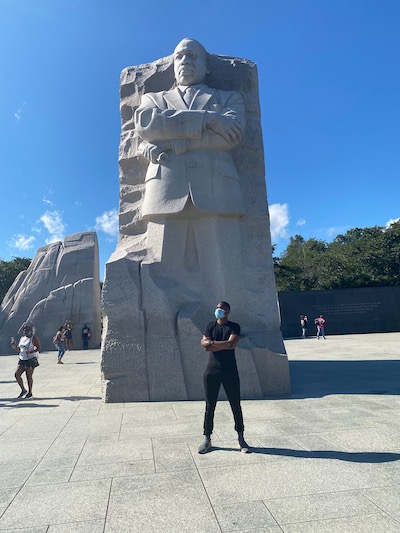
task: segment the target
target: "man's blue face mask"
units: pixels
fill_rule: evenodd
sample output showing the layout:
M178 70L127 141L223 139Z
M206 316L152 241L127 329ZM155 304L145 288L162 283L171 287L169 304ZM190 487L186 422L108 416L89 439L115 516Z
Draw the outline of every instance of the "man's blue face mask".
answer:
M225 317L225 310L220 308L216 308L214 314L217 319L221 319Z

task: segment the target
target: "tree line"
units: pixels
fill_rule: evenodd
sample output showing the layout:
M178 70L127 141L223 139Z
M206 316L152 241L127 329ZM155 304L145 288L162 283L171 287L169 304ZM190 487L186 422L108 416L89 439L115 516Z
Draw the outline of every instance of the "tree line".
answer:
M400 285L400 221L391 223L388 227L382 226L376 226L362 229L358 228L351 229L344 234L340 234L329 243L314 238L304 239L300 234L290 238L287 248L279 257L274 257L274 269L278 291L298 291Z
M296 291L400 285L400 220L387 226L375 226L361 229L357 228L351 229L344 234L338 235L331 243L313 238L305 240L300 234L290 238L288 245L284 252L278 257L273 257L276 282L278 291ZM0 260L0 303L19 273L29 267L32 259L26 258L14 257L12 261L6 261Z
M4 297L16 278L19 273L27 269L31 263L31 259L27 258L14 257L12 261L4 261L0 259L0 304L4 298Z

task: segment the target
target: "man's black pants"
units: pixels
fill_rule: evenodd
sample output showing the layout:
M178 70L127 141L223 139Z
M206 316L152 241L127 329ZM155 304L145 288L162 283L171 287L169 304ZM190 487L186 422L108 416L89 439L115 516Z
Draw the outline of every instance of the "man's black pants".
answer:
M206 407L204 421L204 435L211 435L213 430L214 422L214 414L217 402L220 386L223 385L225 391L233 413L235 424L235 430L242 433L244 430L242 411L240 403L240 382L236 364L225 368L211 368L207 367L204 374L204 385L206 397Z

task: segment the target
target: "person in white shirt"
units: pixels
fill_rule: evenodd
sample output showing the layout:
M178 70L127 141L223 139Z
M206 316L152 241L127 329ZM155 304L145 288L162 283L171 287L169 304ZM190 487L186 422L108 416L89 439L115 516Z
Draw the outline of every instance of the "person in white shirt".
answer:
M17 398L32 398L33 376L34 369L39 366L38 357L40 350L40 340L34 333L33 325L25 322L21 327L22 335L17 345L13 336L11 339L11 344L12 348L19 352L19 360L15 375L16 380L21 389L21 392ZM22 375L25 371L26 374L28 389L27 391L22 380Z

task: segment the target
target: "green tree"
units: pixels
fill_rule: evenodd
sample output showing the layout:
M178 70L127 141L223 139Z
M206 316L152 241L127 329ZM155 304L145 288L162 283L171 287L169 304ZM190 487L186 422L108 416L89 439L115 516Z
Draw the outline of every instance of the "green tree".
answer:
M26 270L29 266L31 262L31 259L27 258L14 257L12 261L6 261L0 260L0 302L1 302L17 276L20 272Z
M279 258L274 258L274 266L278 290L282 291L293 290L308 290L399 285L400 281L400 221L392 223L389 227L376 226L368 228L355 228L350 230L343 235L339 235L330 243L312 238L307 240L299 235L291 238L286 249Z

